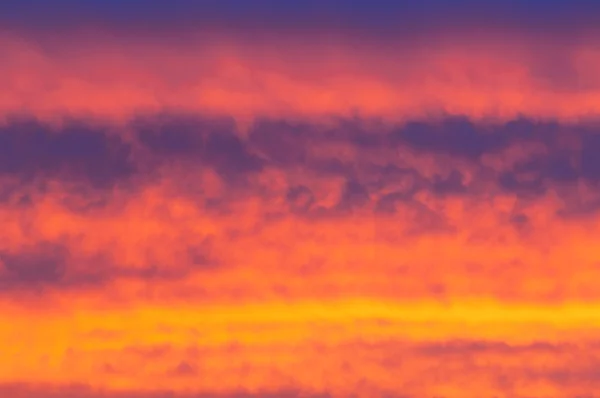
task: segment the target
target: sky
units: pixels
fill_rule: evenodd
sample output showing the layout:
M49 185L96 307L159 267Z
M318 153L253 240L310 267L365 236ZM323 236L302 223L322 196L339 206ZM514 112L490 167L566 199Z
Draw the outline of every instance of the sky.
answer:
M600 388L600 145L600 2L579 0L483 1L357 1L3 0L0 9L0 396L19 398L255 398L259 397L530 398L593 396Z

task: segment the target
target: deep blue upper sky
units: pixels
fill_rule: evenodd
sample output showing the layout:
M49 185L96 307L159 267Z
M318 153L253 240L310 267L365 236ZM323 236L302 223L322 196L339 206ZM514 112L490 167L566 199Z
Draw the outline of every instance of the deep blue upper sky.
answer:
M426 30L465 26L529 29L551 32L558 30L565 32L600 26L600 1L580 0L479 0L416 0L412 1L376 0L217 0L4 0L0 2L0 26L5 28L31 31L93 25L134 31L138 28L143 30L164 29L174 30L201 27L217 27L225 29L242 28L340 29L373 30Z

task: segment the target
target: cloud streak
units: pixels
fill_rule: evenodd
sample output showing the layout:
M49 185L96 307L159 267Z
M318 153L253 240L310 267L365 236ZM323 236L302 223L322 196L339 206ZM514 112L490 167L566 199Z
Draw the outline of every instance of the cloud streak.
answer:
M552 45L519 34L495 37L484 32L476 39L464 37L451 31L442 35L443 39L427 38L417 42L397 39L371 41L345 37L328 39L329 33L311 29L304 36L292 37L271 31L265 38L253 40L250 33L219 32L182 39L169 40L140 35L127 39L110 30L101 30L97 33L27 38L18 34L1 34L2 57L7 60L0 69L4 89L0 99L0 112L3 117L15 113L32 113L48 119L61 115L93 115L121 120L130 118L141 112L188 112L230 116L242 121L264 116L278 118L316 118L357 115L398 120L427 117L432 114L461 114L478 118L492 117L506 120L522 116L549 119L575 119L592 115L598 112L600 83L595 72L600 58L595 35Z

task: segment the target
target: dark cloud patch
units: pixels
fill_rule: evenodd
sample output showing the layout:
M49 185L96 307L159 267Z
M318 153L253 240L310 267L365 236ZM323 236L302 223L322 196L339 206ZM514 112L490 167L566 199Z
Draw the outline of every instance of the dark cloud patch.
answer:
M338 129L333 131L329 136L330 139L341 141L348 141L358 147L366 149L377 149L387 144L385 135L380 134L376 131L371 131L369 126L363 125L360 120L353 120L351 121L342 121ZM382 126L374 126L380 128Z
M377 212L384 213L393 214L396 209L396 204L399 202L405 202L412 197L407 197L407 193L400 191L396 191L391 193L383 195L377 202L375 208Z
M309 146L313 143L320 141L318 128L309 124L293 123L284 121L266 120L258 120L252 127L249 133L249 142L262 153L274 164L280 166L289 166L307 163L309 152Z
M41 184L29 184L34 186L32 187L25 187L22 181L9 177L0 182L0 202L11 205L15 207L25 208L33 204L33 198L36 192L43 192L46 190L43 183Z
M0 252L0 259L7 273L4 283L9 283L19 285L25 285L41 283L44 284L55 284L64 279L66 272L66 267L69 255L68 249L64 246L50 243L41 243L35 246L22 249L18 252L12 252L6 251Z
M186 361L181 361L173 370L173 375L181 377L190 377L197 376L197 371L194 365Z
M567 190L581 181L596 184L600 181L600 142L597 125L590 122L581 122L570 125L522 118L507 122L478 122L459 116L433 120L417 120L397 125L347 118L324 124L286 120L257 120L244 135L231 118L206 118L199 115L159 115L140 117L129 124L126 130L134 132L131 138L124 132L115 134L86 121L68 122L55 129L34 120L12 120L0 129L0 200L15 206L25 207L35 203L36 194L51 194L50 180L72 183L64 185L62 204L78 214L106 208L112 199L112 188L130 189L166 176L185 182L184 194L203 195L202 187L194 186L194 179L179 172L188 168L212 168L236 192L252 192L254 177L267 169L300 174L308 178L344 178L347 182L336 210L346 211L369 205L378 211L390 213L401 202L408 204L417 194L425 192L441 198L451 195L474 195L503 192L531 199L557 189ZM306 190L295 192L293 186L284 198L294 212L315 211L315 199ZM229 201L229 191L225 195L198 200L219 208ZM505 159L490 167L489 158ZM269 188L261 187L261 195L269 195ZM507 160L513 152L519 152L518 158ZM434 167L425 173L424 167ZM173 175L168 174L175 164Z
M316 174L334 176L342 176L348 178L357 171L358 166L356 162L350 161L343 161L333 157L331 158L314 158L307 162L305 166L307 170L311 171Z
M454 119L445 121L438 126L424 122L410 122L397 131L391 138L399 144L403 144L421 151L436 152L452 155L476 159L486 152L490 150L504 146L507 138L503 137L484 135L477 131L476 127L468 119Z
M538 123L525 119L520 119L503 124L479 125L465 117L448 117L438 121L413 121L396 126L378 124L370 125L360 120L349 119L339 120L336 127L305 124L294 124L283 121L262 121L254 125L250 133L249 144L254 147L274 165L281 167L303 167L318 173L334 174L349 177L357 172L357 168L362 166L374 168L372 164L368 165L361 164L360 159L363 155L382 153L391 149L400 150L411 150L434 156L444 155L461 159L466 159L477 165L483 155L497 154L512 146L528 142L538 142L544 145L550 145L556 138L556 125L551 123ZM450 174L449 181L442 181L441 177L432 182L431 186L441 193L463 191L461 175L457 171ZM336 148L336 144L354 148L357 152L357 159L350 161L335 156L335 148L329 157L324 156L321 150L317 156L314 148L327 147ZM398 165L392 163L380 170L382 178L402 170Z
M421 354L436 357L450 355L471 355L481 353L492 353L510 355L531 352L555 354L573 347L566 345L556 345L541 341L529 344L517 345L513 345L503 342L481 340L483 341L465 340L454 340L450 341L425 343L414 346L413 350Z
M582 139L581 162L581 173L584 178L594 181L600 181L600 127L597 132L585 134Z
M134 179L126 179L119 181L119 185L110 189L96 186L86 179L52 178L43 173L25 180L17 176L5 176L0 179L0 203L7 205L14 209L24 210L33 208L39 200L45 197L51 197L59 204L72 213L80 215L98 214L107 210L121 207L125 204L122 197L120 201L115 200L115 192L118 191L123 194L128 193L134 193L139 186Z
M1 250L0 255L0 290L6 291L50 288L51 289L72 289L97 287L119 274L111 263L106 263L102 257L83 259L73 257L67 245L60 243L43 241L13 250ZM73 267L76 259L78 267Z
M196 269L207 269L219 266L220 263L215 253L214 244L215 238L212 234L199 239L194 245L190 245L186 248L187 256L190 266Z
M384 215L393 215L401 208L404 210L403 219L406 236L417 236L426 233L440 233L453 232L454 228L445 218L441 213L418 200L412 197L407 197L406 193L401 191L397 191L384 195L379 198L375 204L374 211L379 214Z
M286 195L286 199L292 211L298 213L305 213L311 209L315 202L315 198L313 193L310 189L305 186L294 186L289 188Z
M568 153L562 153L558 151L543 159L535 159L531 161L534 163L538 162L537 168L542 170L542 175L547 178L556 182L565 183L574 183L579 177L580 173L578 171L574 161ZM580 174L585 178L585 173Z
M583 347L572 349L571 357L577 355L578 361L560 365L554 365L543 367L530 367L523 370L523 377L535 382L544 381L561 388L565 390L570 389L578 393L572 395L584 397L593 396L592 392L597 391L600 386L600 363L597 356L593 351L589 351Z
M443 154L477 161L485 154L492 154L497 153L513 145L530 141L549 142L554 138L554 125L548 124L538 124L525 119L521 119L502 124L490 125L478 125L465 117L448 117L443 120L435 122L412 121L400 127L390 135L393 144L412 148L421 152Z
M498 180L499 186L503 189L512 193L514 193L520 196L536 196L546 193L546 188L541 175L535 170L527 172L527 165L519 165L514 170L503 172L499 175Z
M535 156L524 162L519 163L516 168L518 172L528 173L534 173L542 180L566 183L572 183L581 177L586 177L583 168L579 170L570 157L568 153L562 152L558 151L542 156Z
M345 187L338 209L355 209L377 197L374 208L378 211L392 213L399 202L407 204L419 193L426 191L436 196L493 194L502 191L532 199L545 194L550 190L570 189L579 181L596 181L600 171L600 163L595 155L600 149L594 122L570 124L521 118L506 122L476 122L466 117L450 116L441 119L411 121L396 126L353 119L338 120L336 125L315 125L282 121L262 121L253 125L248 143L263 155L267 164L288 171L301 171L318 176L340 176L354 183ZM421 155L434 160L440 170L432 176L425 177L419 170L418 159ZM518 154L516 158L499 167L486 165L489 158L509 158L513 152ZM364 192L360 193L359 184L369 193L369 199L364 201ZM378 157L389 163L374 163ZM343 156L337 155L338 150L345 151ZM392 156L393 150L399 154L397 158ZM465 170L469 170L469 180L465 174Z
M206 157L209 163L214 166L219 173L226 175L233 175L261 171L263 167L263 160L249 152L247 148L238 136L231 134L232 135L211 134L208 138L206 144Z
M353 146L366 150L377 150L382 144L377 139L371 140L372 135L368 130L364 130L360 121L347 120L343 119L333 128L315 124L262 119L253 125L249 134L249 144L265 157L271 165L289 170L297 167L317 174L349 177L356 170L357 162L340 159L334 153L329 156L315 153L322 146L332 144L344 144ZM356 139L357 135L364 139Z
M169 118L165 119L153 119L137 121L133 126L136 130L139 141L159 163L181 160L195 162L201 165L214 168L220 175L229 180L241 175L261 171L264 164L263 160L251 151L250 147L242 140L237 132L235 124L230 119L214 120L205 120L198 118Z
M214 131L220 131L224 126L226 133L232 132L233 125L222 126L217 124L186 118L150 118L136 121L133 126L137 133L140 143L156 154L164 156L192 156L196 155L203 149L204 143L204 137Z
M67 195L65 195L59 203L70 211L76 214L87 214L94 211L106 209L109 205L114 204L110 193L103 193L91 192L83 188L79 189L73 189L69 190Z
M149 254L143 267L131 267L127 264L116 261L108 249L103 249L96 253L83 255L70 249L76 244L75 240L62 243L43 241L13 249L0 250L0 292L9 293L16 290L27 291L37 291L41 289L72 290L101 288L113 280L142 280L147 282L180 280L195 271L216 267L221 265L213 250L210 237L193 245L185 245L174 249L180 259L175 262L165 264L155 260Z
M498 185L505 190L523 196L536 196L544 194L550 189L557 189L563 187L574 187L578 181L596 181L595 164L593 158L588 155L589 149L580 151L572 150L564 150L549 145L547 153L540 155L533 155L526 159L518 162L510 169L501 171L498 175Z
M435 176L431 184L431 188L433 192L441 196L450 195L463 194L467 192L468 187L463 183L464 179L463 175L459 171L453 170L447 177Z
M370 196L367 188L358 181L354 179L347 179L337 206L339 210L345 211L346 210L352 210L358 207L361 207L365 205L370 202Z
M399 193L406 199L412 198L412 196L422 189L424 189L428 183L427 179L418 172L415 168L405 167L400 167L391 163L384 165L369 165L366 172L375 180L369 184L374 190L380 190L392 185L402 187L395 191Z
M530 221L528 216L522 213L519 213L514 215L510 218L510 222L518 228L521 228L526 226L529 222Z
M436 175L431 178L427 178L419 173L416 169L406 168L401 168L391 165L387 165L382 169L376 186L381 189L385 188L389 185L394 184L398 187L392 191L378 197L375 207L375 211L390 214L394 213L397 205L414 205L417 201L415 196L420 192L426 191L430 192L439 197L443 197L451 195L460 195L467 194L469 188L464 182L464 177L462 173L456 170L452 170L447 176Z
M0 175L17 177L24 181L29 181L42 176L70 181L85 182L100 188L110 187L132 176L136 170L131 158L131 146L116 136L109 134L105 129L94 127L87 123L71 122L60 128L54 128L33 120L13 120L0 128Z
M565 219L574 219L592 216L600 210L600 196L597 194L590 198L580 197L576 191L570 194L563 194L564 206L557 211L557 215Z
M407 219L408 224L407 235L411 235L416 236L424 234L437 233L451 233L456 232L456 228L447 221L444 215L437 210L430 207L423 203L416 201L411 201Z

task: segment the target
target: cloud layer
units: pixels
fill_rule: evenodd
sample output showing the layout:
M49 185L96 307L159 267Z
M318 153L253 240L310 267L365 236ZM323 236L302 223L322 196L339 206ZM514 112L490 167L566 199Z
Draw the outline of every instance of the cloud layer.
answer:
M469 37L450 31L441 38L426 37L422 40L403 40L392 34L390 40L365 40L348 35L334 36L313 29L300 36L274 33L254 39L250 30L239 33L220 30L210 33L198 33L184 39L138 35L127 37L101 29L69 35L61 34L29 37L13 33L0 34L2 63L0 68L3 91L0 95L0 115L31 114L49 120L65 114L78 117L97 117L123 121L142 113L182 112L234 117L242 124L249 123L257 117L307 119L339 117L375 117L399 121L454 114L480 119L493 118L505 121L523 116L548 120L573 120L592 117L598 113L600 82L596 73L600 58L597 35L591 34L572 40L547 42L534 35L508 32L501 36L484 33Z
M25 398L342 397L537 397L586 396L599 389L597 366L600 288L598 241L600 202L600 95L597 6L588 2L449 2L433 0L410 6L394 2L248 2L72 1L7 1L0 4L0 327L0 395Z

